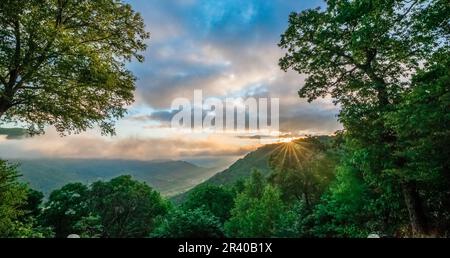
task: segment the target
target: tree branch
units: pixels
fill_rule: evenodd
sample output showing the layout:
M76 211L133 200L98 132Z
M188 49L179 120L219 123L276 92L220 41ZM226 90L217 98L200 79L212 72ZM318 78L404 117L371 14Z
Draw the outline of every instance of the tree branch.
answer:
M404 19L406 16L419 1L420 0L415 0L403 14L394 21L397 22L398 22Z
M20 63L21 41L20 26L19 17L16 17L16 18L13 23L15 42L15 50L13 59L11 60L8 85L5 85L5 90L8 91L12 91L13 88L18 76Z
M36 64L32 67L28 73L22 77L22 78L13 89L14 92L17 92L23 85L34 73L50 55L49 56L48 52L51 48L52 47L58 33L59 27L61 26L62 22L62 16L63 10L67 2L65 1L59 0L61 1L58 1L59 6L55 20L54 30L55 28L55 30L51 38L47 43L47 44L44 49L43 48L42 54L37 60Z

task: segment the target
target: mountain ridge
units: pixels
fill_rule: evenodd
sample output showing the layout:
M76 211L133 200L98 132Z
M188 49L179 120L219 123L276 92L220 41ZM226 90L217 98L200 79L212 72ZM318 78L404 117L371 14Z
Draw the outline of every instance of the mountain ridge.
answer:
M22 176L22 181L29 183L32 188L43 192L47 195L52 191L68 183L79 182L88 184L99 180L108 180L116 176L129 174L138 180L145 182L166 196L172 196L186 191L210 177L217 172L213 169L200 167L189 162L181 160L152 160L146 161L138 160L116 159L55 159L44 158L40 159L30 159L10 160L11 162L18 163L18 168Z
M230 186L239 180L244 180L249 177L254 169L258 170L264 177L268 177L272 171L269 164L269 159L274 152L278 151L282 151L284 146L289 143L281 142L278 143L266 144L247 154L242 158L241 158L236 161L226 169L213 175L213 176L193 188L206 184ZM322 144L330 146L335 136L321 135L313 137L316 139ZM178 203L182 202L192 189L179 194L171 198L174 202ZM293 139L290 143L299 144L303 144L306 138Z

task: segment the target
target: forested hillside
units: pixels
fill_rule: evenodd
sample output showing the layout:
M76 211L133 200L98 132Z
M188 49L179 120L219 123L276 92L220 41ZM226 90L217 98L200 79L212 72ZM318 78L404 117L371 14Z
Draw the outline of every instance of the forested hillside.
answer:
M184 161L148 161L126 160L58 159L36 159L32 160L23 160L11 161L19 164L19 171L23 175L22 180L29 183L32 188L41 191L47 196L50 192L69 183L75 182L79 182L87 184L100 180L108 180L123 174L131 175L137 180L145 182L166 196L169 196L184 192L212 176L216 171L212 169L203 168Z
M265 145L250 153L233 163L230 167L223 171L216 174L206 181L206 183L214 184L219 185L229 185L234 183L239 180L245 179L249 177L253 169L258 169L259 172L265 176L269 175L271 170L268 163L269 158L271 154L279 148L283 144L273 144Z
M271 164L271 159L280 155L290 155L285 153L287 146L294 144L301 149L301 152L308 152L313 151L309 145L305 144L304 140L299 139L294 141L291 143L278 143L263 145L254 151L249 153L242 158L233 163L230 167L214 175L198 186L197 187L204 185L230 186L248 179L251 175L253 171L257 170L263 177L268 177L275 171ZM329 136L320 136L315 138L322 144L328 148L332 148L333 137ZM171 198L176 202L181 202L193 190L191 190ZM333 154L334 158L338 158L336 154Z

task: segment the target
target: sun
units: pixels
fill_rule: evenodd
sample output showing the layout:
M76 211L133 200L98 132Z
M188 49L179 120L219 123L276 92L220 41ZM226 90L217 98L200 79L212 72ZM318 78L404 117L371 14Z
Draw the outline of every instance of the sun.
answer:
M296 141L302 137L287 137L285 138L280 138L276 141L280 144L269 153L266 155L270 156L269 155L276 158L280 167L284 167L286 166L299 168L303 167L305 163L311 156L313 154L311 150L303 145L300 141Z
M293 138L289 138L291 137L287 138L280 138L278 141L281 143L287 143L292 142Z

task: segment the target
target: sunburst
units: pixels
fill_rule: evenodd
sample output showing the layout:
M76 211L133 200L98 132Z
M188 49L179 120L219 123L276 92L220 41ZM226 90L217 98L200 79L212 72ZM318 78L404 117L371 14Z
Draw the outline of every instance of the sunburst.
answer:
M293 139L293 140L286 142L281 143L278 147L273 150L270 155L275 155L278 160L278 164L282 167L288 165L300 168L304 166L306 161L310 158L313 153L310 149L304 146L303 142L299 141L295 141L298 139Z

